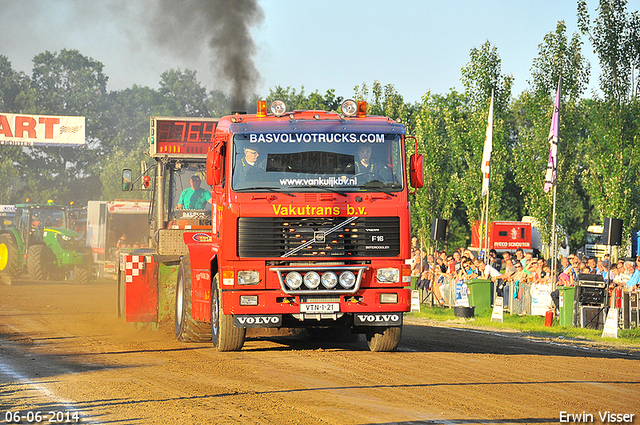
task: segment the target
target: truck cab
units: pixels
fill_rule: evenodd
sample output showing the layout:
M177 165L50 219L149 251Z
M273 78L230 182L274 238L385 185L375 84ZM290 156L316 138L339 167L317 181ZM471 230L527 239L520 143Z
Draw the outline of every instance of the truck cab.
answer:
M311 331L321 330L341 334L365 334L372 351L387 351L395 349L400 339L403 313L409 310L409 270L404 261L409 257L409 217L404 126L386 117L366 116L366 104L350 105L352 114L321 111L287 111L283 103L277 101L268 115L265 104L259 104L256 115L236 115L220 118L211 149L207 156L207 182L213 186L211 232L184 238L189 250L189 258L183 258L176 295L176 337L190 339L210 326L213 343L221 352L242 348L246 328L254 327L301 327Z

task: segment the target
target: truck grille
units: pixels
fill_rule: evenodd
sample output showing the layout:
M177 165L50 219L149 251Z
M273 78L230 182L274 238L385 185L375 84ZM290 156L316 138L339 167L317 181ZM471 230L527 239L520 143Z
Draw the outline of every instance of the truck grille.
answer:
M329 257L394 257L400 254L400 222L398 217L352 217L349 223L347 217L243 217L238 219L238 256L243 258L270 257L306 257L310 256ZM325 233L333 228L337 229L330 233Z

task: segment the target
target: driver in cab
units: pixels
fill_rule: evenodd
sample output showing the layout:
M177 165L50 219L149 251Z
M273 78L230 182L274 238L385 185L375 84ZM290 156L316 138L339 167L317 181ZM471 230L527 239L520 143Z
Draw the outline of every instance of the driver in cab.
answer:
M255 182L259 180L259 176L262 175L265 170L264 163L258 160L260 153L253 147L246 147L244 150L244 157L240 161L238 165L239 169L237 173L239 183L245 183L249 181Z
M206 205L211 202L212 197L209 191L200 187L201 181L199 175L193 175L190 180L190 187L183 190L180 197L177 205L177 209L191 209L200 210L205 209Z
M372 151L371 145L363 145L358 148L357 154L357 158L355 162L355 175L372 175L373 179L382 178L386 181L392 181L390 168L379 161L371 161Z

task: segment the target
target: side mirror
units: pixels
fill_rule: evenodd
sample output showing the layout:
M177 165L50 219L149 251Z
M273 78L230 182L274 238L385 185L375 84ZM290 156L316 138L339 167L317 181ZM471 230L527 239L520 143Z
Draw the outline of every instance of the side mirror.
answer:
M423 154L412 154L410 158L410 182L411 186L415 188L419 188L423 187L424 183Z
M206 181L208 185L212 186L220 184L221 179L220 157L219 153L214 150L212 150L207 153L206 166Z
M125 191L130 191L133 189L132 174L132 170L130 169L123 169L122 174L122 190Z

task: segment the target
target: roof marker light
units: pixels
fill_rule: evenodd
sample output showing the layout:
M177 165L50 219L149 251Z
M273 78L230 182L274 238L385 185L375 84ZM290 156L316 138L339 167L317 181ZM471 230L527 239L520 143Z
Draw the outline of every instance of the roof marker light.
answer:
M361 118L366 117L367 113L367 102L365 101L358 101L357 104L357 111L356 116Z
M276 100L271 103L270 108L272 113L277 117L279 117L285 114L287 109L285 102L281 100Z
M257 114L256 112L257 117L266 117L267 115L267 113L266 100L258 100L257 105Z
M352 99L347 99L342 103L341 107L342 113L347 116L351 117L356 115L357 110L357 106L356 102Z

